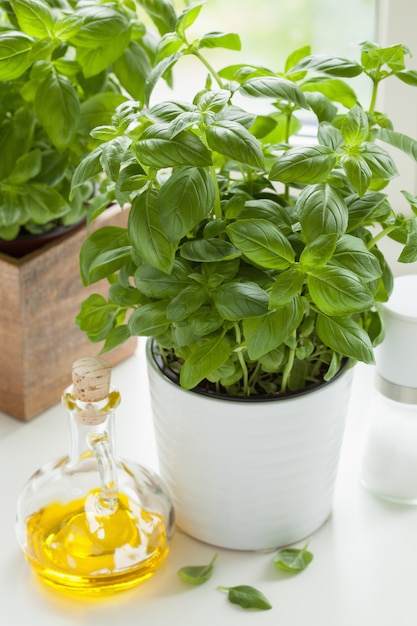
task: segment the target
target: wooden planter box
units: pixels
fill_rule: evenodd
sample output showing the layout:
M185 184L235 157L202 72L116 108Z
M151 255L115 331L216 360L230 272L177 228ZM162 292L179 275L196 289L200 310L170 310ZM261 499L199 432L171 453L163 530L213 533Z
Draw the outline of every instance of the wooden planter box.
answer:
M80 357L97 355L103 344L92 344L75 324L75 318L79 311L81 302L92 293L107 294L108 281L101 281L90 287L83 287L79 273L79 251L88 231L83 227L70 235L63 237L19 259L0 254L0 411L22 420L27 421L60 401L62 392L71 382L72 362ZM116 209L109 209L92 228L111 225L126 226L128 212ZM135 337L125 344L107 353L106 357L113 365L135 352L137 341Z

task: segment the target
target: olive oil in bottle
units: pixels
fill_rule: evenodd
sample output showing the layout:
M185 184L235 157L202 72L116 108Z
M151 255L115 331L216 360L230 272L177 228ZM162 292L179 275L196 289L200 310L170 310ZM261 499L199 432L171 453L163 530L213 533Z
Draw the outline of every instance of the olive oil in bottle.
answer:
M120 400L120 392L110 387L110 365L102 359L88 358L77 361L73 367L73 384L63 393L63 403L68 409L70 424L70 456L46 465L31 478L19 497L17 517L17 535L25 557L43 581L56 588L87 593L113 592L131 587L150 577L160 566L167 556L173 532L174 517L172 504L157 475L142 466L119 459L114 452L113 417Z

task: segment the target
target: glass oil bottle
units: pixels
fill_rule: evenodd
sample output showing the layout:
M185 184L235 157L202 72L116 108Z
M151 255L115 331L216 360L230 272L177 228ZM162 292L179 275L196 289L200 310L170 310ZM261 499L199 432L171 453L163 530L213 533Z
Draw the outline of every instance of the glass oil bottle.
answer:
M28 562L44 582L58 589L89 593L113 592L132 587L151 576L160 566L167 556L174 529L174 513L170 499L159 479L154 473L140 465L117 458L115 454L113 426L115 410L120 402L120 393L110 385L111 366L103 359L94 357L77 360L73 366L73 384L64 391L61 401L68 410L70 426L70 456L49 463L36 472L25 486L18 500L16 530L19 543Z

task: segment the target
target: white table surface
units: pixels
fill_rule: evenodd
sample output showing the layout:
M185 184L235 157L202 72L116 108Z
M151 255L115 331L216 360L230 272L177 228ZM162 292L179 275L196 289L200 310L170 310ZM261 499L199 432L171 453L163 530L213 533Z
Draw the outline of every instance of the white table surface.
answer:
M308 569L295 576L284 575L275 568L272 553L260 553L220 550L192 539L177 529L167 560L155 575L134 589L101 599L75 599L55 591L38 581L21 554L14 535L16 499L23 485L35 470L51 459L66 454L68 447L65 410L58 404L26 425L0 413L0 626L70 626L74 625L161 626L171 622L182 626L234 625L331 626L417 626L417 507L393 505L376 499L361 487L358 477L363 437L369 417L369 404L373 381L373 368L359 365L355 369L353 393L347 423L336 488L333 512L327 523L312 536L310 546L315 558ZM137 353L113 370L113 382L122 392L122 402L117 415L118 454L157 470L144 355L144 341L140 342ZM215 589L217 585L233 586L246 583L260 589L272 603L274 609L267 611L246 611L228 602L225 594ZM181 566L208 563L217 550L218 557L212 579L201 586L186 585L176 573Z

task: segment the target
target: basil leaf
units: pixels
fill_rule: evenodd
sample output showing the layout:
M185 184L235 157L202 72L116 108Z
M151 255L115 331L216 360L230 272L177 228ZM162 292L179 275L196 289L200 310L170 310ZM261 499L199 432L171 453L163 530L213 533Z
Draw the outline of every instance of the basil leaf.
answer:
M174 172L167 182L162 187L158 197L158 205L162 223L166 232L170 234L170 240L175 241L181 239L209 214L213 208L215 196L215 188L209 172L201 168L183 167Z
M268 308L269 299L267 294L260 286L255 283L228 282L223 284L214 292L213 297L214 302L218 311L223 318L232 321L266 315Z
M348 210L345 202L342 196L334 189L327 185L308 185L300 193L296 203L296 209L302 229L303 234L308 242L312 242L324 234L343 234L347 228L348 222Z
M169 327L169 323L166 317L166 310L168 302L169 301L165 300L145 304L136 309L129 318L128 324L131 335L146 336L153 336L155 337L167 331Z
M198 39L198 48L221 48L233 50L237 51L241 50L241 41L239 35L234 33L210 32L205 34Z
M51 35L53 29L54 23L52 12L47 4L38 0L11 0L11 4L16 15L20 27L26 34L40 39L45 38Z
M0 80L10 81L19 77L28 69L32 62L31 55L33 44L33 40L25 34L18 31L13 31L7 32L7 30L1 32L0 49Z
M210 579L212 575L215 561L218 555L216 553L208 565L198 566L188 566L182 567L177 573L186 583L198 585L203 583Z
M309 551L307 549L309 542L307 542L302 549L290 548L286 548L281 550L276 553L274 560L276 567L287 572L296 573L300 572L307 568L313 559L313 554Z
M131 336L128 325L123 324L119 326L114 327L108 334L104 344L100 352L102 354L111 350L126 342Z
M180 16L178 18L175 25L175 30L184 40L185 31L194 23L198 16L202 8L202 4L194 4L184 9Z
M82 302L80 312L76 318L76 322L80 329L86 332L90 341L97 342L105 340L113 328L116 320L117 307L107 302L104 297L98 294L92 294L87 299Z
M37 90L34 102L35 111L42 125L53 143L60 152L66 148L74 136L80 119L80 107L77 94L71 82L65 77L53 71L40 83Z
M152 190L148 190L134 198L129 215L128 224L128 230L129 238L135 250L143 260L157 268L167 273L171 271L174 260L176 247L167 237L162 226L157 204L157 196Z
M180 384L183 389L191 389L195 387L204 379L226 362L231 353L231 348L227 340L221 334L220 336L210 339L206 339L200 343L198 347L193 350L182 366L180 374Z
M228 592L228 598L229 602L236 604L245 609L250 609L252 608L262 610L267 610L272 609L272 606L266 597L260 591L253 587L248 585L238 585L240 586L230 587L218 586L217 589Z
M136 270L134 277L135 284L139 291L145 295L152 298L159 298L174 297L184 289L189 283L188 275L191 273L191 269L186 263L179 259L175 259L171 273L169 274L151 265L144 263Z
M362 312L372 307L374 303L374 299L369 290L354 273L343 268L326 266L317 270L308 276L308 286L312 300L324 314L332 316L342 316L349 315L356 312Z
M330 317L319 314L317 318L316 327L318 336L325 345L347 357L370 364L375 363L372 344L367 332L355 321L350 317Z
M269 176L270 180L276 180L285 183L306 183L310 184L324 182L333 169L336 163L336 156L332 149L322 145L291 148L282 154L274 164L271 169Z
M241 251L229 242L213 238L206 239L186 241L181 248L181 257L190 261L205 262L213 262L230 260L241 256Z
M254 360L259 358L278 347L286 340L290 337L301 322L304 312L304 308L301 300L299 296L295 296L293 300L287 304L278 307L273 311L261 317L243 319L243 329L248 351L249 357Z
M287 100L302 108L307 109L309 108L308 104L303 93L295 83L289 80L275 76L262 76L248 79L240 87L239 91L245 95L258 98L264 97Z
M304 283L304 273L297 267L293 266L279 274L274 283L270 293L270 307L277 307L289 304L296 295L300 294Z
M259 142L245 127L238 123L230 120L226 122L218 121L217 123L209 125L206 130L207 141L211 149L239 162L248 164L256 168L262 169L264 165L264 161L262 149Z
M247 256L251 260L262 267L270 269L285 269L294 262L295 254L293 249L287 239L276 226L263 219L250 219L246 220L239 220L227 226L226 230L233 244Z
M113 273L122 267L131 257L131 248L125 227L105 226L90 234L84 242L81 248L80 257L80 271L82 280L84 285L89 285Z
M156 124L146 129L138 140L132 146L132 150L137 157L139 162L152 167L160 168L187 165L197 167L205 167L212 164L211 154L198 137L189 131L182 131L172 138L168 127L163 124Z

